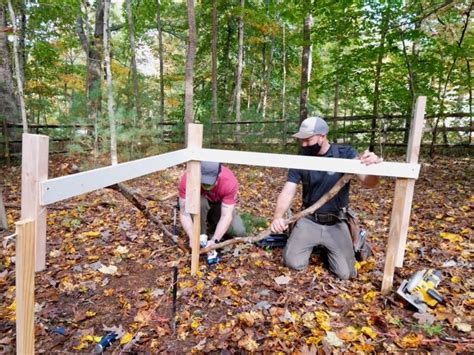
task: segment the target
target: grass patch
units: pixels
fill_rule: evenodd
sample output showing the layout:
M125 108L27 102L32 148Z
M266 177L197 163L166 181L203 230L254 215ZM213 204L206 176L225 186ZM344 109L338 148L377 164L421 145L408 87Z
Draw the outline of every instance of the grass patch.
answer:
M259 231L268 227L268 223L266 219L267 218L259 217L255 216L250 213L245 212L240 215L244 223L246 232L248 234L253 234Z

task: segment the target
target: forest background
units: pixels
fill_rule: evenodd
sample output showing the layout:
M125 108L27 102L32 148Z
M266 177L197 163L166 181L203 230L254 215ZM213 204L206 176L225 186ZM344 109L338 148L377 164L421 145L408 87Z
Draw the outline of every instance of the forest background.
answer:
M0 9L0 115L2 130L0 148L7 159L19 151L20 131L48 134L55 145L51 151L107 153L116 143L122 160L155 154L171 148L170 142L182 144L185 122L199 122L205 124L205 145L252 145L252 150L292 149L290 136L302 119L312 114L324 115L331 125L331 139L371 148L377 151L405 145L416 96L427 96L426 123L423 144L429 153L455 145L470 153L472 141L472 7L472 1L246 1L163 1L159 0L123 1L4 1ZM107 79L107 63L111 64L110 83ZM191 106L186 109L185 90Z

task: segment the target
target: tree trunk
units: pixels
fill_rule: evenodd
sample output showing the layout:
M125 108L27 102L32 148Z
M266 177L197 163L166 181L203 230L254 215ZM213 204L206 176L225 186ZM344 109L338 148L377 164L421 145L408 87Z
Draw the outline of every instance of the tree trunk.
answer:
M8 223L7 216L4 204L3 195L3 190L1 184L0 187L0 230L8 230Z
M264 78L264 84L262 102L262 119L265 120L266 116L267 106L268 94L270 85L272 68L274 51L274 39L273 36L271 40L270 51L268 61L265 67Z
M104 0L104 12L103 23L104 27L103 32L103 41L104 55L106 71L106 76L108 92L108 111L110 130L110 141L111 159L112 165L118 164L117 151L117 146L116 127L114 109L113 84L112 78L111 63L110 47L109 32L109 20L110 0Z
M243 61L243 42L244 30L243 11L245 3L245 0L240 0L240 4L242 13L239 17L239 35L238 58L236 78L236 88L235 92L236 102L236 123L237 121L236 129L236 133L237 143L240 143L240 132L241 110L241 85L242 81Z
M194 0L187 0L188 23L189 29L188 47L187 52L185 74L185 142L187 145L188 131L188 125L193 122L193 88L194 66L195 59L196 53L197 41L197 37L195 17L195 5Z
M287 63L286 52L286 26L287 25L283 24L282 29L282 44L283 48L282 59L283 57L282 70L283 76L282 80L281 103L281 118L284 122L284 128L282 133L283 135L283 144L286 145L287 141L286 135L287 137L288 124L286 116L286 67Z
M458 57L455 51L455 56L451 65L448 71L444 85L443 94L442 92L440 107L440 114L444 113L444 102L446 97L448 85L450 81L451 75L455 66ZM470 15L474 6L474 2L471 2L469 9L466 12L466 18L460 38L457 44L458 48L461 48L466 34L469 22ZM429 154L432 159L435 153L435 148L434 146L436 141L437 135L438 127L440 116L438 116L435 122L432 135L433 135Z
M25 1L21 0L20 5L20 14L19 19L20 25L19 44L18 42L19 48L19 64L22 82L26 84L25 77L25 65L27 62L27 55L25 44L26 33L27 19L25 11Z
M104 20L104 5L102 0L96 0L95 4L96 10L95 23L95 27L93 36L87 36L84 27L84 21L82 17L78 17L76 24L76 31L87 58L87 71L86 88L88 112L88 118L90 123L94 125L94 156L97 158L99 150L98 143L98 126L101 110L101 101L102 97L101 92L102 68L102 51Z
M381 79L381 75L382 63L385 53L385 41L386 37L389 18L389 10L387 10L382 14L381 34L380 45L378 49L377 61L375 71L374 87L373 114L371 125L372 133L371 131L370 145L369 150L374 152L375 144L375 137L377 125L377 120L379 112L380 85Z
M0 121L3 121L6 128L6 122L21 123L19 112L19 102L15 93L12 71L12 64L10 60L11 57L8 45L7 32L3 31L0 31ZM6 10L4 6L0 6L0 28L7 28L6 14Z
M300 110L299 114L300 124L308 117L308 106L309 84L311 72L312 60L311 30L313 25L313 18L311 14L310 14L304 19L303 38L304 43L302 55L301 80L300 107Z
M131 0L126 0L127 15L128 21L129 38L131 54L131 68L133 85L133 89L135 101L135 108L136 114L133 119L133 129L134 133L137 127L137 122L141 122L141 117L140 96L138 78L136 59L135 33L134 22L131 4ZM130 154L133 160L134 154L136 137L133 134L131 138L130 149Z
M217 0L213 0L212 7L212 36L211 53L212 71L211 75L212 85L212 104L211 123L210 128L211 136L213 136L213 132L214 124L218 119L218 95L217 72L217 53L218 31L217 6Z
M128 21L129 37L131 53L131 66L133 86L134 94L135 98L136 120L134 120L134 127L136 128L137 121L140 122L141 120L141 109L140 104L138 76L137 70L136 57L135 34L134 22L132 10L131 5L131 0L126 0L127 12Z
M158 41L159 60L160 74L160 106L159 110L161 129L161 139L163 142L164 134L164 130L163 126L164 118L164 101L165 97L164 88L164 57L162 36L163 30L162 32L161 9L161 1L157 0L157 19Z
M224 63L223 68L224 78L223 76L224 87L223 91L226 101L229 96L228 93L229 82L228 78L229 76L230 60L230 55L229 57L232 35L232 30L231 21L232 21L231 17L228 18L227 29L227 35L225 44L224 49ZM224 110L225 113L228 110ZM230 105L228 106L234 106L232 105L234 104Z
M334 105L333 112L334 116L333 125L333 140L336 144L337 142L337 128L338 130L337 122L337 118L339 114L339 90L340 86L339 81L339 77L336 73L336 79L335 77L336 82L335 86Z
M16 18L12 4L10 0L8 0L8 6L14 35L13 36L13 53L14 59L17 84L18 95L20 104L20 112L22 120L23 130L24 134L28 132L28 126L26 112L24 97L23 84L20 66L20 63L18 46Z
M472 81L471 69L469 59L466 59L466 65L468 81L469 104L470 123L470 127L471 129L472 130L473 126L473 117L472 96L473 98L472 91L472 84L471 79ZM472 131L469 132L469 144L472 144Z

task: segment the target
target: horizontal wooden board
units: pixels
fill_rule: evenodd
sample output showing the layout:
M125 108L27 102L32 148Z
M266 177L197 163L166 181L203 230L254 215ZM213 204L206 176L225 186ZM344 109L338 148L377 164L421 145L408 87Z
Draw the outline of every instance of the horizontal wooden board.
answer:
M381 162L383 163L367 166L361 164L360 161L352 159L345 159L317 157L310 157L298 155L293 155L251 152L245 151L219 150L215 149L192 149L190 159L194 160L209 161L256 166L305 169L309 170L330 171L346 173L372 175L418 179L420 168L420 164L414 164L394 162Z
M172 152L115 165L96 169L75 174L51 179L41 183L41 204L46 205L85 193L89 192L148 174L174 166L188 161L190 154L186 149L176 151Z

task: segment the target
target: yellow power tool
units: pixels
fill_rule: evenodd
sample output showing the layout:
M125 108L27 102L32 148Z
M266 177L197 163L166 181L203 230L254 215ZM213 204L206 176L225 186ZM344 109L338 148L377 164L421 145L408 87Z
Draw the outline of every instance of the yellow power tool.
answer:
M424 269L415 273L409 280L403 281L396 293L413 306L418 309L419 312L426 312L427 306L434 307L438 303L443 302L443 298L435 289L441 281L442 275L439 270L427 269L429 270Z

